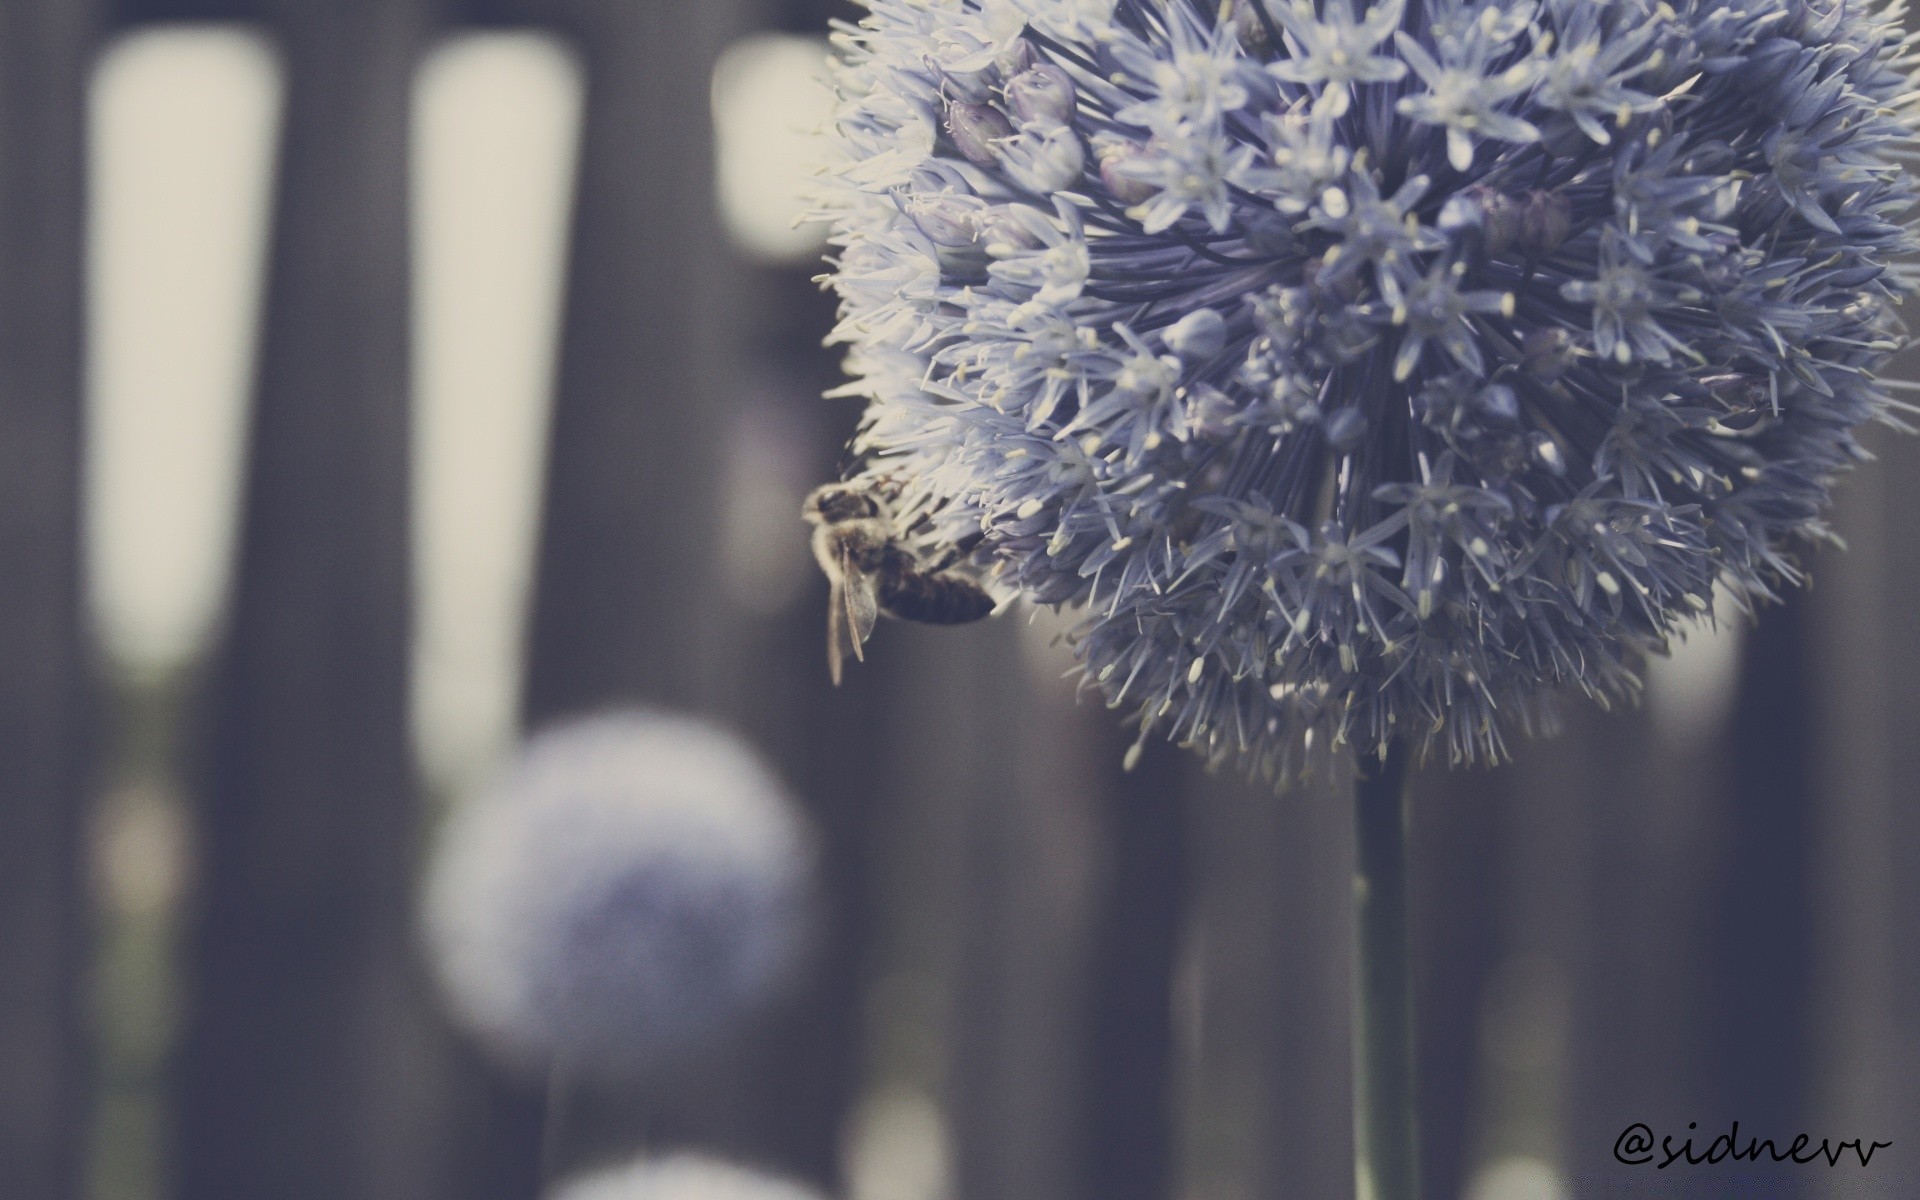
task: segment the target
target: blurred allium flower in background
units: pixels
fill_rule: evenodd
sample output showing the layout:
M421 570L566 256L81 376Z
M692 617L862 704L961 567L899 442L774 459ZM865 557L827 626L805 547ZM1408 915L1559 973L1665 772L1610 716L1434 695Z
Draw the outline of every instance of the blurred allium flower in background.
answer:
M550 1200L822 1200L817 1193L801 1185L700 1156L683 1154L654 1159L643 1159L628 1165L599 1172L562 1184L550 1196Z
M1272 770L1318 734L1371 749L1398 735L1459 758L1499 757L1506 734L1538 723L1548 691L1570 684L1606 701L1635 691L1634 665L1723 588L1742 607L1799 578L1789 548L1827 535L1819 517L1837 472L1862 456L1854 431L1893 406L1875 374L1904 342L1893 304L1912 289L1914 182L1900 164L1914 128L1913 67L1897 4L1831 0L872 0L870 17L840 32L835 271L854 392L870 397L861 470L901 481L918 538L954 546L982 534L973 561L1033 601L1082 607L1076 646L1087 675L1152 731Z
M617 1081L642 1076L723 1035L773 997L798 963L807 942L814 853L809 832L778 778L737 738L700 720L656 712L627 710L562 723L530 739L492 790L455 813L430 863L424 902L425 933L446 1001L457 1020L510 1065Z

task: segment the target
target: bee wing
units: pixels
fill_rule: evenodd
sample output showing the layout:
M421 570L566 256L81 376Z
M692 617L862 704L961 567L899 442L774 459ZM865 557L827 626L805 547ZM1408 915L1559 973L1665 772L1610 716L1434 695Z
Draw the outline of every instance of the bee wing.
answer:
M865 641L870 637L878 616L878 604L876 590L871 579L859 571L853 563L851 553L842 555L841 574L845 593L844 602L847 625L856 659L864 660L863 647Z
M844 599L845 584L836 578L832 584L830 591L827 636L828 663L831 681L835 687L841 685L843 674L843 653L842 636L846 623Z
M828 655L830 676L836 687L842 682L845 653L849 645L856 660L864 661L863 643L870 635L877 618L877 599L871 582L857 570L850 553L842 552L833 575L828 618Z

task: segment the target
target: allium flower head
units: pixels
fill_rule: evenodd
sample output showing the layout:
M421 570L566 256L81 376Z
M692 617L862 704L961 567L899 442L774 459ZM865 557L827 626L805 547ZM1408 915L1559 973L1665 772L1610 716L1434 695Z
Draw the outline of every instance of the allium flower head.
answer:
M799 1184L696 1155L680 1154L662 1158L642 1159L628 1165L604 1170L561 1184L551 1195L549 1200L821 1200L819 1194Z
M812 866L810 835L781 784L751 751L732 736L699 720L653 712L627 711L574 720L532 737L493 789L456 812L431 861L425 899L425 931L447 1003L458 1021L511 1066L620 1081L646 1075L723 1033L769 999L793 969L806 942Z
M1797 578L1791 545L1826 535L1820 515L1837 472L1862 457L1855 430L1894 406L1875 375L1904 341L1893 306L1913 288L1915 182L1902 165L1916 121L1912 60L1897 0L868 0L869 16L839 31L835 269L854 392L870 398L859 468L902 489L919 539L968 548L998 587L1084 612L1075 647L1089 678L1153 732L1271 769L1316 735L1372 750L1399 736L1459 758L1498 757L1507 731L1532 727L1553 689L1574 686L1604 700L1634 691L1633 665L1724 589L1742 606Z

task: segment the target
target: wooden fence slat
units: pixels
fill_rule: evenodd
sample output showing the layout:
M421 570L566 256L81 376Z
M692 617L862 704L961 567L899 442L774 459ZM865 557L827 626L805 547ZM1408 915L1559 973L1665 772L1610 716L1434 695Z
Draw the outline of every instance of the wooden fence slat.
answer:
M529 728L607 705L647 703L710 713L722 705L731 656L716 577L724 438L735 410L734 363L744 333L738 313L737 265L722 238L715 215L709 90L713 62L729 36L747 26L744 3L669 4L636 0L537 0L515 8L575 36L587 78L579 176L572 222L560 363L551 425L529 629L522 719ZM736 1104L743 1065L729 1060L690 1084L640 1098L641 1113L617 1098L573 1096L550 1162L541 1162L546 1104L536 1090L495 1075L473 1081L488 1097L456 1145L462 1196L525 1200L541 1177L618 1148L643 1126L652 1141L763 1142Z
M928 688L945 692L950 681L964 689L945 698L949 770L945 788L964 804L966 820L962 843L964 904L951 1057L959 1193L963 1200L1057 1200L1072 1196L1082 1164L1074 1152L1076 1090L1088 1050L1083 1029L1097 800L1094 784L1106 742L1090 728L1111 718L1104 710L1075 711L1071 687L1058 679L1053 657L1035 653L1041 632L1023 627L1029 614L1016 609L989 635L960 641L947 634L945 660L928 672Z
M1415 778L1412 811L1417 1075L1422 1188L1427 1196L1441 1197L1465 1195L1472 1167L1484 1093L1482 1015L1490 980L1499 967L1503 942L1503 825L1514 799L1508 773L1504 768L1448 767L1443 759L1427 765Z
M1191 827L1192 901L1175 1009L1186 1082L1181 1188L1174 1194L1280 1200L1301 1196L1340 1197L1351 1191L1354 1173L1351 1134L1351 790L1323 771L1280 790L1238 777L1231 767L1208 773L1197 761L1187 765L1186 802Z
M524 713L529 724L610 702L643 700L685 706L712 703L719 686L714 576L723 439L734 405L730 364L743 331L733 316L736 272L714 213L710 94L712 64L729 36L746 25L747 4L712 0L696 5L620 0L557 1L558 13L578 33L588 82L569 266L561 363L552 424L531 625Z
M1810 876L1815 790L1809 596L1797 591L1782 605L1768 608L1745 641L1731 731L1734 752L1726 763L1721 797L1726 833L1718 842L1714 907L1706 915L1698 1043L1705 1052L1710 1089L1700 1129L1715 1137L1734 1119L1755 1135L1811 1129L1813 899ZM1730 1187L1747 1180L1784 1200L1811 1193L1804 1172L1782 1177L1775 1163L1726 1170Z
M1843 483L1834 521L1850 547L1845 555L1823 554L1810 600L1816 618L1810 650L1818 806L1812 827L1814 887L1811 1108L1815 1135L1894 1142L1896 1156L1920 1138L1920 933L1913 916L1920 908L1920 804L1920 632L1916 632L1914 596L1920 595L1920 546L1912 536L1913 514L1920 499L1920 439L1879 429L1868 442L1880 459ZM1817 1195L1891 1197L1910 1189L1911 1172L1897 1159L1876 1158L1869 1170L1834 1171Z
M1096 889L1085 1023L1088 1042L1082 1082L1078 1144L1084 1200L1166 1200L1176 1184L1177 1076L1173 994L1181 938L1186 928L1190 883L1185 783L1188 752L1151 737L1133 771L1123 771L1122 761L1133 732L1120 728L1120 713L1094 709L1104 725L1105 745L1093 771L1099 798L1096 837L1104 875Z
M410 972L414 801L406 720L409 607L407 153L413 70L427 15L416 0L341 0L325 5L287 2L275 10L289 75L266 311L231 622L212 688L200 838L202 873L189 985L192 998L181 1058L177 1195L201 1200L344 1200L426 1194L414 1176L421 1036Z
M85 83L96 13L92 5L71 0L17 0L0 7L0 664L0 761L7 765L0 786L0 1102L0 1195L61 1200L78 1194L87 1074L79 981L88 944L81 864L89 698L80 627L79 520L83 124Z
M1674 743L1646 707L1625 706L1604 715L1585 702L1571 702L1566 735L1528 752L1528 789L1510 797L1509 820L1521 838L1510 849L1515 964L1524 969L1506 981L1536 995L1512 991L1508 1001L1533 1005L1534 1031L1520 1029L1505 1051L1509 1075L1523 1083L1509 1098L1547 1114L1537 1133L1553 1137L1517 1147L1559 1161L1577 1194L1630 1171L1612 1158L1614 1139L1634 1121L1683 1128L1707 1097L1709 1064L1698 1051L1700 997L1708 979L1701 940L1710 924L1718 857L1705 836L1721 816L1720 743L1709 736L1699 746Z
M840 1192L846 1120L858 1100L866 1064L864 1022L875 943L888 905L878 883L887 847L877 832L901 798L883 785L887 744L900 714L889 698L903 683L901 655L877 652L833 687L824 653L827 584L805 552L809 530L799 518L799 494L777 515L807 581L778 613L740 612L742 597L728 592L732 671L720 709L778 766L813 819L817 836L820 916L809 975L759 1032L757 1071L739 1102L756 1133L761 1155ZM816 266L763 268L754 274L751 302L740 309L758 408L752 418L787 435L780 463L751 463L748 469L781 477L798 467L796 492L832 476L857 417L857 401L820 399L842 380L838 351L821 343L832 322L833 299L813 282ZM757 581L776 588L790 581L768 570Z
M1598 809L1619 791L1616 722L1582 701L1567 700L1564 730L1553 738L1514 738L1514 760L1482 776L1493 807L1493 845L1479 866L1494 877L1498 956L1479 982L1476 1111L1454 1127L1455 1146L1436 1145L1442 1156L1426 1163L1431 1181L1447 1156L1455 1158L1449 1169L1470 1178L1475 1159L1531 1158L1562 1166L1577 1149L1564 1143L1579 1090L1593 1088L1574 1029L1586 1014L1574 997L1592 965L1580 940L1586 930L1589 882L1583 873Z

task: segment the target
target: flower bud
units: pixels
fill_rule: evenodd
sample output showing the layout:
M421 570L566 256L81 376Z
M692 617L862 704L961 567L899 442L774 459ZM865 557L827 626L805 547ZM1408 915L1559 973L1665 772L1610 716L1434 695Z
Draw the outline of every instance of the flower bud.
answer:
M1439 228L1445 233L1455 236L1477 233L1485 254L1496 257L1504 255L1515 243L1519 234L1520 216L1517 205L1511 197L1490 187L1476 185L1449 199L1443 207L1438 219Z
M1022 35L1013 39L1000 54L996 60L996 65L1003 77L1011 79L1034 65L1036 58L1032 43Z
M1486 186L1475 186L1446 202L1438 219L1440 230L1454 236L1477 231L1483 251L1492 258L1516 254L1532 259L1550 256L1564 244L1572 230L1572 203L1561 193L1534 189L1517 198Z
M960 153L970 162L983 167L994 167L998 161L994 145L1014 135L1012 124L1000 111L984 103L957 101L949 104L947 110L946 127Z
M1557 381L1578 358L1578 349L1570 335L1563 328L1543 327L1530 331L1523 340L1521 348L1521 365L1528 373L1545 382Z
M1114 199L1124 205L1140 204L1158 194L1161 189L1149 180L1139 177L1139 169L1148 162L1149 156L1144 147L1132 142L1111 142L1100 147L1099 175Z
M1540 190L1529 191L1519 207L1517 248L1529 258L1551 257L1566 241L1572 229L1572 203L1563 193Z
M1189 390L1186 400L1186 424L1193 437L1210 442L1224 441L1235 433L1238 408L1233 399L1216 387L1203 384Z
M1263 0L1232 0L1231 17L1237 35L1241 43L1251 55L1264 59L1268 56L1271 40L1267 24L1253 6Z
M1008 103L1022 121L1051 126L1063 125L1072 120L1076 110L1076 90L1071 78L1065 70L1049 62L1033 66L1009 80L1005 90Z
M1006 174L1018 185L1032 192L1046 194L1069 187L1080 179L1085 167L1085 153L1077 134L1065 126L1048 129L1035 124L999 145Z
M1163 336L1167 347L1181 358L1190 361L1205 361L1213 358L1224 349L1227 335L1226 321L1217 311L1209 308L1202 308L1188 314L1166 330Z
M944 192L962 196L970 196L974 194L966 175L952 160L937 157L926 160L912 170L909 176L909 191L919 193Z
M1478 408L1484 418L1501 423L1513 423L1519 420L1520 410L1517 398L1512 389L1502 384L1495 384L1487 387L1478 395Z
M963 31L949 30L933 54L926 56L926 65L942 82L945 91L971 103L984 103L990 98L995 77L994 60L996 56L994 47Z
M1042 249L1047 243L1035 228L1045 219L1035 217L1032 210L1023 206L999 205L988 209L974 218L982 243L991 255L1002 258L1022 251Z
M1259 253L1278 257L1294 253L1298 247L1298 240L1294 234L1292 222L1278 211L1256 210L1242 220L1243 234L1249 248Z
M1366 415L1357 408L1344 407L1329 415L1323 425L1323 432L1330 447L1338 453L1349 453L1357 449L1364 440L1369 424Z
M903 209L919 230L937 246L945 248L963 248L975 245L979 239L979 231L974 219L982 206L976 199L971 205L964 199L948 194L909 194L902 202Z

